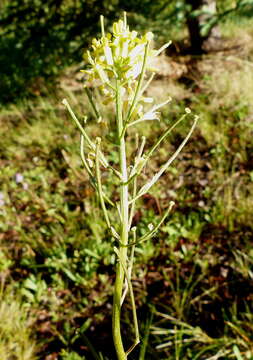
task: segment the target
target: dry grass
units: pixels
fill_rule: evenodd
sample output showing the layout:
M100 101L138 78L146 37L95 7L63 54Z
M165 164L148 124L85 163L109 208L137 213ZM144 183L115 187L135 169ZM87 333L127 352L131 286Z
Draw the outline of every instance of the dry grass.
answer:
M217 58L210 57L206 59L202 65L202 70L206 69L205 73L209 73L209 76L205 78L204 85L207 91L212 92L212 102L211 107L216 108L221 106L226 107L233 107L237 104L252 104L253 109L253 62L247 60L235 55L225 55L225 54Z
M28 313L24 306L21 306L20 302L14 298L13 294L12 294L7 291L4 295L0 295L0 360L8 360L12 359L19 360L35 360L36 347L35 343L32 339L31 319L29 319Z

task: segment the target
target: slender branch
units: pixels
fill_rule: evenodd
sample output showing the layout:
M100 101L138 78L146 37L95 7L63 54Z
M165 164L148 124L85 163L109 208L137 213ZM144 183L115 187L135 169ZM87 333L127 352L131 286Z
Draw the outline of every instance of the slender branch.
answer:
M140 159L143 153L146 142L146 138L147 137L143 136L142 135L140 147L137 154L137 160L136 162L137 164Z
M157 141L151 148L145 156L143 156L143 160L139 167L137 172L132 174L130 174L130 176L128 180L128 184L131 183L132 180L141 173L142 169L144 168L152 154L157 149L160 144L172 131L180 122L182 122L189 113L186 113L178 119L173 125L164 132ZM135 168L136 167L132 168L135 169Z
M145 47L144 57L143 60L141 72L138 82L133 100L128 112L125 122L126 123L128 123L130 120L135 107L139 99L140 91L144 77L146 69L147 62L147 58L149 46L150 42L148 40L147 43Z
M80 153L81 159L85 168L87 172L90 177L91 183L95 185L95 178L91 170L89 165L88 164L86 158L85 160L84 147L84 137L81 133L80 144Z
M64 106L65 105L71 116L77 126L82 134L84 138L87 142L89 146L92 150L95 150L95 145L91 140L85 131L83 127L77 118L70 106L67 100L65 99L64 98L62 102Z
M84 147L84 138L82 134L81 133L80 148L80 153L81 159L86 170L87 171L90 178L91 185L97 190L98 190L95 176L93 174L88 164L86 158L85 160ZM115 207L115 204L108 198L104 192L103 193L103 197L108 204L109 204L113 207Z
M93 143L88 135L81 124L71 108L67 100L65 98L62 102L66 107L75 123L79 129L84 138L87 142L90 148L91 148L94 152L96 147L94 143ZM104 156L100 154L100 157L102 162L105 167L108 167L108 163Z
M88 99L94 112L96 117L98 121L102 118L101 117L97 108L96 105L93 100L92 95L89 89L85 86L84 88Z
M112 166L108 163L108 168L115 174L118 179L122 180L122 178L120 172L117 170Z
M170 165L176 158L189 139L197 123L199 117L195 115L195 119L193 124L189 132L178 148L165 164L164 164L158 172L158 173L153 176L153 178L140 189L137 195L134 199L130 200L129 203L130 204L134 201L135 201L149 191L149 190L157 181L160 177L167 169Z
M157 141L151 148L148 152L146 156L145 157L145 163L146 163L153 153L158 147L163 140L174 130L174 128L182 122L188 114L189 113L185 113L169 128L161 135Z
M129 279L131 279L131 277L133 265L134 255L135 247L134 244L131 248L131 252L129 261L128 272ZM125 289L121 299L121 307L124 302L126 296L129 288L128 283L126 278L125 285ZM136 227L135 227L132 229L133 233L133 242L136 242Z
M126 31L127 27L127 14L125 10L123 13L124 28Z
M155 73L152 73L151 75L144 86L143 87L141 91L141 94L143 94L146 90L152 81L155 75Z
M148 119L142 118L140 119L139 119L131 123L129 123L127 127L128 127L128 128L137 124L141 122L148 121L155 121L153 120L158 121L160 120L156 118L154 119Z
M168 215L171 211L174 205L174 203L175 202L171 201L169 206L168 208L160 220L155 227L146 234L141 237L140 239L135 242L133 242L128 244L127 247L135 246L135 245L139 244L148 240L152 237L162 224Z
M136 201L132 202L130 210L129 220L128 225L128 230L132 229L131 228L132 223L134 215L135 207L135 202ZM137 193L137 177L135 177L133 184L133 192L132 197L135 198Z
M108 228L111 229L111 226L108 214L104 201L102 186L101 177L99 160L100 148L101 139L97 137L96 142L96 149L95 166L96 170L97 186L98 193L101 205Z
M76 124L84 138L87 142L90 148L94 151L95 151L96 147L94 143L92 142L90 138L87 134L83 127L77 118L66 99L65 98L62 102L66 107L70 114L72 118ZM119 172L110 165L101 152L99 152L99 156L100 160L104 167L111 169L116 176L120 179L121 179L121 176Z
M120 236L119 235L116 231L113 226L110 227L112 235L116 240L120 240Z
M105 35L104 24L104 16L102 15L100 15L101 30L101 32L102 37L106 36Z
M140 163L141 156L142 156L146 140L146 139L143 135L142 140L137 156L134 164L138 166L139 161ZM130 211L129 220L128 230L130 230L132 224L135 208L135 201L133 201L131 205ZM135 178L134 176L133 189L132 198L135 198L137 193L137 172ZM130 174L130 177L132 172L136 171L134 166Z

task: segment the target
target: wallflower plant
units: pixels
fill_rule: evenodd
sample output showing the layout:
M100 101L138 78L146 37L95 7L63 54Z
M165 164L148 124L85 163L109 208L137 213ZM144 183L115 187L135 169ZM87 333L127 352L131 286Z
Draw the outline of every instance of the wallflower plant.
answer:
M156 72L153 63L155 58L171 44L167 43L158 50L152 48L153 33L149 32L140 37L136 31L129 31L125 14L123 19L113 24L112 33L105 33L103 16L101 16L101 38L92 40L91 50L87 51L86 58L89 64L89 68L83 71L86 76L85 91L97 119L98 124L105 121L88 83L102 95L104 104L112 103L115 107L115 120L117 133L119 168L112 167L101 149L105 139L98 137L94 140L90 137L85 128L87 117L85 117L83 125L77 118L66 99L63 102L81 133L80 153L83 164L98 195L105 221L114 245L113 249L117 257L116 272L113 301L112 327L113 339L118 360L125 360L136 345L140 342L135 302L131 279L135 246L148 240L153 237L170 212L173 206L173 202L169 203L167 209L157 224L148 226L147 233L137 238L137 228L132 225L137 200L147 193L164 173L185 145L192 133L199 117L194 116L194 121L188 134L175 152L161 167L146 184L140 187L138 181L143 169L147 166L153 153L179 123L188 116L192 116L190 109L186 108L184 114L170 127L163 133L146 153L144 151L146 138L142 136L140 142L136 136L136 153L132 165L127 157L126 143L129 128L141 122L153 120L159 120L159 109L169 103L171 99L159 104L153 105L154 99L145 96L145 92ZM126 351L123 343L121 333L121 309L128 292L130 296L132 309L135 340L132 346ZM115 183L118 183L119 202L115 204L106 194L101 175L101 168L111 170L115 177ZM118 225L113 226L110 211L114 207L118 213ZM151 107L146 111L147 106Z

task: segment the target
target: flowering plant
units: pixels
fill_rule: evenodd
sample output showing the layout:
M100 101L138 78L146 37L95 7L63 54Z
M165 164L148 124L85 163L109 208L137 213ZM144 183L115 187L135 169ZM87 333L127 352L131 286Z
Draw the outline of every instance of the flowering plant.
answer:
M156 225L149 224L146 234L137 239L137 228L132 226L136 201L142 196L148 192L170 165L184 146L191 135L197 122L197 116L194 117L194 121L189 133L172 156L163 164L158 172L145 184L139 188L138 179L143 169L147 164L153 153L180 121L192 113L187 107L179 120L164 132L148 151L144 155L145 137L136 144L137 151L132 165L128 164L126 153L127 130L138 123L145 121L159 119L159 109L171 101L171 98L160 104L152 105L148 111L144 111L144 104L153 103L153 98L145 97L145 92L153 78L156 70L153 66L154 59L171 43L166 44L158 50L151 49L153 34L149 32L139 37L136 31L130 31L124 13L124 19L113 24L112 33L105 34L103 16L101 16L101 38L92 40L92 48L85 56L89 64L89 68L83 71L86 75L85 91L99 123L104 120L87 84L91 83L103 96L106 103L110 102L115 104L115 117L117 130L119 167L118 169L110 165L101 149L102 138L97 138L93 141L75 115L66 99L63 102L81 133L81 145L80 152L84 166L90 177L91 182L97 192L106 223L112 237L115 241L114 251L117 256L116 277L114 290L112 324L114 345L119 360L126 360L128 355L139 342L138 324L131 278L135 247L138 244L148 240L153 236L167 217L173 206L173 201L169 204L167 209ZM129 350L125 351L122 339L120 322L122 305L129 291L132 306L135 335L135 341ZM101 175L101 166L111 170L119 182L119 203L115 204L106 196L103 186ZM107 204L116 208L118 212L119 223L117 228L112 226ZM150 74L149 78L145 77ZM89 150L88 154L85 149Z

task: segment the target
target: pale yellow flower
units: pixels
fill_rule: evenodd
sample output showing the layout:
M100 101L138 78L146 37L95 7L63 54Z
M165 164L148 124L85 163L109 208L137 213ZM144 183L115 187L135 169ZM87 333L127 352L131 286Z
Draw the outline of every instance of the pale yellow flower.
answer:
M149 32L141 36L135 31L131 31L125 21L120 20L113 24L111 33L105 34L102 24L102 35L100 39L94 38L92 41L92 45L90 50L86 52L85 58L88 63L88 68L82 71L86 74L86 81L91 85L98 87L104 98L103 103L107 104L115 100L116 88L116 80L120 83L121 93L124 109L127 113L130 105L134 100L141 74L144 80L145 72L155 73L156 69L153 66L155 57L161 53L169 44L169 42L157 50L152 48L153 33ZM154 107L145 113L143 113L143 108L142 104L154 102L152 98L147 98L140 93L135 108L131 110L130 122L158 119L159 114L157 110L160 106Z
M135 84L136 80L141 73L146 46L150 43L153 38L153 34L150 31L143 36L138 36L137 31L130 31L129 28L124 21L120 20L118 22L114 23L112 33L106 34L99 39L94 38L92 41L92 47L91 51L87 51L86 55L90 68L83 71L87 76L87 81L91 81L97 79L103 83L108 85L110 82L112 86L116 78L120 79L122 83L130 85L132 88ZM154 57L168 45L166 44L159 50L152 50L150 46L148 50L147 57L147 70L155 71L150 66Z

